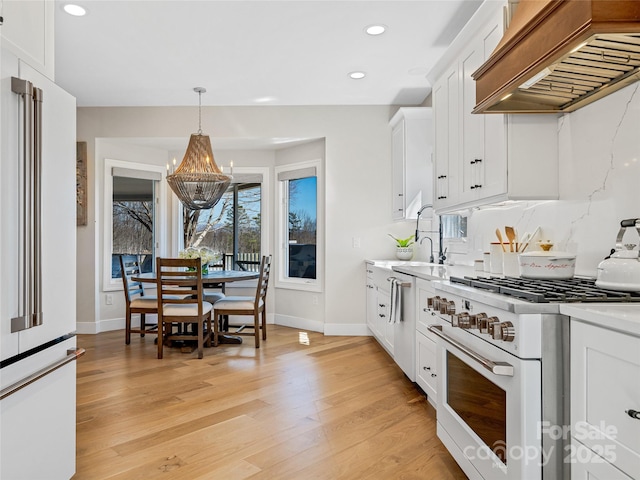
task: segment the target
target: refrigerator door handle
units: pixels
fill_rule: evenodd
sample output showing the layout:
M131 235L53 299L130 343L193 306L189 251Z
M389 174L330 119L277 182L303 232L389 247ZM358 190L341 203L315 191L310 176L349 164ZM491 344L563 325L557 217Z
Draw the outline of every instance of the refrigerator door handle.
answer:
M31 82L12 76L11 91L22 97L23 143L22 147L23 159L20 172L22 178L21 193L19 201L20 225L18 230L20 250L19 255L21 264L18 275L19 293L19 309L18 316L11 319L11 333L41 325L43 321L42 307L41 254L41 188L42 126L42 90L34 87Z
M85 349L79 348L77 349L73 349L67 350L67 356L34 373L7 387L1 390L0 391L0 400L5 398L51 373L70 362L76 360L85 354Z

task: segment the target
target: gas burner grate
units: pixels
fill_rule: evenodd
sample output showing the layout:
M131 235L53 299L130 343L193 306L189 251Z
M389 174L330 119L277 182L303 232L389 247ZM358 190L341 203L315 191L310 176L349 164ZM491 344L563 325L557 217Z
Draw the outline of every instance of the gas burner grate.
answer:
M597 287L594 279L582 278L577 278L557 280L530 279L510 277L451 277L450 282L461 284L495 293L509 296L534 303L547 303L556 302L560 303L613 302L640 302L640 292L631 292L608 290Z

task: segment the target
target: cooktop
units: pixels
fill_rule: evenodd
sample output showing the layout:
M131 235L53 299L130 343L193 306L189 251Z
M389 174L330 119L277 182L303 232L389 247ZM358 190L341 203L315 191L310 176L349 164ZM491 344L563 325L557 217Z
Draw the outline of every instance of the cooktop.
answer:
M587 278L555 279L533 279L510 277L449 277L450 282L461 284L495 293L509 296L534 303L569 302L598 302L602 303L611 302L640 302L640 292L617 291L600 288L595 285L595 279Z

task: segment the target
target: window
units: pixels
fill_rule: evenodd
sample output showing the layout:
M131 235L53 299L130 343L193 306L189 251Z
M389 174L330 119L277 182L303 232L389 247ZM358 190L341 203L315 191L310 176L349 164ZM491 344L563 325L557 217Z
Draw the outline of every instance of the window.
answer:
M288 288L316 291L320 291L322 266L321 259L321 240L319 220L322 205L319 201L320 193L318 172L320 167L320 162L315 161L280 167L276 168L279 187L279 201L280 209L278 231L280 249L279 276L278 274L279 285Z
M105 164L105 201L104 290L121 288L121 277L119 255L138 258L141 262L143 271L152 271L159 246L160 226L163 217L159 211L163 203L159 200L164 193L163 175L164 169L160 167L123 162L106 159Z
M111 278L121 278L119 259L120 255L138 259L141 263L142 270L146 272L152 271L152 265L154 254L155 184L154 180L115 176L113 177L112 216L112 261Z
M268 177L268 170L259 168L236 168L234 172L234 181L216 205L211 209L195 211L181 207L183 228L180 244L186 247L207 247L223 255L222 259L217 267L227 269L258 271L262 253L269 254L266 239L267 232L263 232L263 225L269 225L265 221L265 210L267 195L264 179Z

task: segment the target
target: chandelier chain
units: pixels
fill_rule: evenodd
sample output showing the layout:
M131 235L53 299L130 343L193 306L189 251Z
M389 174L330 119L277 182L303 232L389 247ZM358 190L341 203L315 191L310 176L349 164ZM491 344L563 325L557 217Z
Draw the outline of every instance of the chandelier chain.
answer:
M200 135L202 134L201 123L201 99L202 91L200 90L198 91L199 99L199 125L198 134Z

